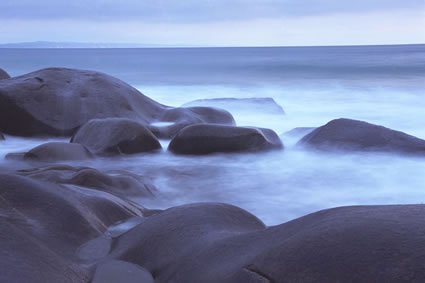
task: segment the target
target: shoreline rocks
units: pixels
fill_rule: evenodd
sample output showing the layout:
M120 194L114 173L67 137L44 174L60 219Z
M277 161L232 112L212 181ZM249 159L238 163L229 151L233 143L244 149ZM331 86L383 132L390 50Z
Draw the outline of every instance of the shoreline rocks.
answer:
M71 139L71 143L81 144L87 147L92 152L98 155L108 155L131 154L160 150L162 148L159 142L152 132L143 125L131 120L123 118L109 118L105 119L94 119L83 125Z
M149 218L118 238L115 247L107 258L123 260L142 266L155 275L155 282L335 282L420 282L425 280L423 235L425 234L425 205L389 205L340 207L319 211L276 226L266 227L252 215L230 205L211 203L185 205L171 208L155 216Z
M70 136L82 125L92 119L98 118L117 117L129 118L144 123L149 123L163 111L164 106L145 96L134 88L120 80L99 72L62 68L48 68L6 80L0 80L0 130L7 134L22 136Z
M325 125L318 128L313 131L300 140L297 144L298 146L325 151L343 151L366 152L385 152L403 154L408 154L425 155L425 140L420 139L402 132L393 130L382 126L372 124L362 121L341 118L329 122Z
M268 129L241 127L223 125L207 124L194 124L186 127L179 131L175 137L171 141L169 145L168 150L176 154L180 154L199 155L215 153L238 152L254 152L279 149L283 149L283 145L276 133Z
M89 159L94 158L92 154L84 145L61 142L50 142L38 146L23 154L23 160L41 161L48 162L62 161L69 160L67 161ZM9 155L12 156L13 154Z
M159 120L162 122L172 122L172 125L162 126L156 126L152 125L148 127L158 138L163 139L170 139L174 137L180 130L187 126L195 124L204 123L218 124L229 125L235 125L235 121L231 113L225 110L216 108L206 107L190 107L186 108L176 108L168 109L160 116Z
M6 71L1 68L0 69L0 80L8 79L12 77L6 72Z

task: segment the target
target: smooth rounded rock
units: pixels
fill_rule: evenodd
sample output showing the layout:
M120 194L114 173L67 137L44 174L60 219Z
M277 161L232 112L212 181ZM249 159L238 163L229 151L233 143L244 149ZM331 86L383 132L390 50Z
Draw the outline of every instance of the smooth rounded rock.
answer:
M164 111L164 106L150 99L131 86L118 79L99 72L62 68L48 68L27 74L0 81L0 131L10 135L25 136L45 135L56 136L71 136L81 126L90 120L97 118L120 117L131 119L148 124Z
M165 139L170 139L174 137L181 129L189 125L201 123L208 123L230 125L235 125L235 121L232 115L227 111L222 109L209 107L190 107L184 108L170 108L163 112L162 116L159 118L161 122L170 122L173 124L164 126L159 126L151 125L150 129L158 138Z
M123 261L117 260L111 260L98 264L91 283L153 283L155 282L150 272L138 265Z
M50 142L38 146L32 149L28 152L24 154L24 160L45 161L55 161L76 160L80 160L89 159L93 157L92 153L84 146L80 144L76 144L61 142Z
M283 145L276 133L269 129L241 127L211 124L195 124L184 128L173 138L169 145L168 150L177 154L190 154L197 155L223 152L221 153L240 152L253 152L277 149L282 149Z
M151 131L143 125L137 122L128 119L120 118L109 118L107 119L94 119L83 125L71 139L71 143L78 143L85 146L94 153L100 155L134 154L136 153L149 152L162 149L160 143Z
M425 205L351 206L322 210L280 225L266 228L254 217L234 207L217 204L197 204L172 208L148 218L136 227L119 237L110 257L117 258L142 265L155 275L155 282L236 282L423 282L425 278L424 258L425 258L424 238L425 232Z
M104 191L120 197L124 199L131 197L146 197L153 198L158 189L152 184L151 179L124 171L102 172L96 169L87 167L74 167L66 165L55 165L45 167L25 169L17 171L18 174L32 178L45 181L62 184L70 184L93 189Z
M425 140L420 139L402 132L393 130L385 127L376 125L361 121L341 118L329 122L325 125L318 128L313 131L300 140L297 145L309 148L328 151L343 151L384 152L406 154L412 154L425 155Z
M88 282L90 278L90 272L87 266L80 264L75 253L78 247L90 240L103 234L109 225L136 216L142 216L141 211L120 199L107 193L70 186L63 186L51 183L36 181L32 179L11 174L0 174L0 224L2 228L0 232L0 282L33 282L37 283L52 282Z
M4 70L0 68L0 80L8 79L12 77Z

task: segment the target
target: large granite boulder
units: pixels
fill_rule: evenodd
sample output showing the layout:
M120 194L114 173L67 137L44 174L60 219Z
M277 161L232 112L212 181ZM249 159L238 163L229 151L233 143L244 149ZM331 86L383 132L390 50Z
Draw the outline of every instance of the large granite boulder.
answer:
M124 117L148 124L158 116L163 110L163 106L147 97L129 85L113 77L99 72L60 68L48 68L6 80L0 80L0 131L7 134L23 136L43 135L64 136L70 136L81 126L93 118Z
M148 218L137 226L119 237L108 258L120 259L143 266L153 274L156 282L292 282L423 282L425 278L424 260L425 256L424 236L425 232L425 205L363 206L342 207L320 211L277 226L266 228L257 218L242 210L225 204L198 204L172 208Z
M102 172L96 169L87 167L74 167L67 165L55 165L53 166L49 166L37 168L33 168L18 170L17 173L21 175L40 180L61 184L70 184L93 189L104 191L120 197L123 199L127 199L129 197L153 197L157 190L157 189L149 178L141 176L120 170Z
M283 145L276 133L269 129L241 127L211 124L195 124L184 128L172 139L167 150L177 154L192 154L196 155L223 152L253 152L277 149L282 149Z
M150 126L150 130L160 139L171 139L183 128L190 125L201 123L206 123L230 125L235 125L235 121L232 115L227 111L222 109L209 107L188 107L186 108L170 108L164 111L162 115L159 118L160 123L170 123L167 125L158 126L154 124Z
M8 79L11 78L9 74L7 72L0 68L0 80Z
M109 118L105 119L94 119L83 125L71 139L71 143L77 143L85 146L94 153L100 155L132 154L153 151L161 149L160 143L150 130L140 123L124 118Z
M53 161L80 160L89 159L93 157L92 153L84 146L80 144L75 144L63 142L49 142L38 146L25 153L22 157L26 160L41 161L52 162Z
M241 112L256 113L261 112L269 114L280 115L285 115L285 111L273 98L269 97L255 97L251 98L223 98L201 99L191 101L182 105L182 107L204 106L211 107L216 107L224 109L232 113Z
M111 224L137 216L142 216L142 212L136 207L114 196L104 192L72 186L64 186L51 183L36 181L25 177L8 174L0 174L0 211L1 215L0 244L0 282L89 282L91 275L88 265L81 265L76 255L76 251L82 244L95 237L102 235Z
M425 140L420 139L402 132L389 129L385 127L376 125L361 121L342 118L330 121L325 125L318 128L313 131L300 140L297 145L309 148L328 151L365 151L388 152L406 154L425 154Z

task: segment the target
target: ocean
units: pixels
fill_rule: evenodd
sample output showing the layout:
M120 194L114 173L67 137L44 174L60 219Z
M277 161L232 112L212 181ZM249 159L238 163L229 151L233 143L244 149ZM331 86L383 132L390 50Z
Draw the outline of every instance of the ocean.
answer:
M284 109L285 115L259 110L248 112L238 108L232 113L238 125L268 127L281 134L296 127L316 127L340 117L362 120L405 132L425 139L425 45L395 45L387 46L301 47L227 48L164 48L120 49L0 49L0 66L13 77L47 67L65 67L100 71L117 77L137 88L143 93L163 104L179 106L197 99L214 98L251 98L271 97ZM347 205L425 203L425 159L384 154L331 154L311 152L294 147L296 141L282 135L285 151L250 154L219 154L199 157L175 156L165 151L161 153L120 157L112 159L104 158L76 165L91 166L102 170L121 169L150 177L159 190L155 199L136 199L143 205L150 208L165 208L185 203L210 201L231 203L248 210L269 225L278 224L321 209ZM0 146L0 165L14 169L29 166L3 159L7 153L27 150L47 140L9 137ZM165 149L168 142L161 141Z

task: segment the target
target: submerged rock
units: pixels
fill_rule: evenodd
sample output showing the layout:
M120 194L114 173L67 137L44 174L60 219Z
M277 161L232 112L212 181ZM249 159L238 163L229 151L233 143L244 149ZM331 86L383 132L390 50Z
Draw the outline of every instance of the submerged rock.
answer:
M0 130L7 134L22 136L44 135L63 136L70 136L82 125L92 119L111 117L124 117L148 124L163 111L163 106L147 97L129 85L113 77L99 72L60 68L48 68L6 80L0 80Z
M81 265L75 255L76 250L80 245L93 238L102 235L107 227L119 221L136 216L142 216L142 212L137 208L112 195L99 191L80 188L73 186L63 186L45 182L36 181L25 177L8 174L0 174L0 193L1 197L0 206L1 217L0 242L0 282L88 282L91 276L87 265Z
M184 128L173 138L169 145L168 150L177 154L207 154L219 152L253 152L277 149L282 149L283 145L276 133L269 129L241 127L223 125L207 124L196 124Z
M232 113L241 112L245 112L254 113L263 112L268 114L272 114L285 115L285 111L283 109L273 98L269 97L256 97L252 98L224 98L202 99L192 101L182 105L183 107L194 106L204 106L217 107L228 110Z
M181 129L189 125L197 124L202 123L208 123L230 125L235 125L235 121L232 115L227 111L222 109L207 107L189 107L187 108L172 108L165 111L160 117L160 121L165 122L172 122L172 125L162 126L150 126L151 131L159 138L164 139L170 139L176 135Z
M244 211L232 206L221 204L198 204L171 208L157 215L150 217L131 230L119 237L109 257L116 258L143 266L155 275L155 282L344 282L421 282L425 280L423 235L425 234L425 205L363 206L342 207L320 211L277 226L267 228L255 217Z
M76 144L61 142L50 142L38 146L25 153L22 157L27 160L42 161L55 161L76 160L80 160L89 159L93 157L92 153L84 146L80 144Z
M297 145L315 149L330 151L334 150L341 151L364 151L389 152L407 154L425 154L425 140L420 139L402 132L393 130L385 127L376 125L361 121L341 118L329 122L325 125L318 128L313 131L300 140Z
M70 184L90 188L107 192L125 199L129 197L153 197L157 189L148 178L120 170L121 171L114 171L102 172L93 168L85 167L74 167L66 165L57 165L53 166L20 170L16 173L29 177L40 180L61 184Z
M76 134L72 137L71 142L82 144L96 154L101 155L127 154L131 154L144 152L148 152L161 149L161 146L159 142L152 132L143 125L132 120L121 118L109 118L107 119L95 119L90 121L81 127Z
M7 73L7 72L0 68L0 80L8 79L12 77Z

